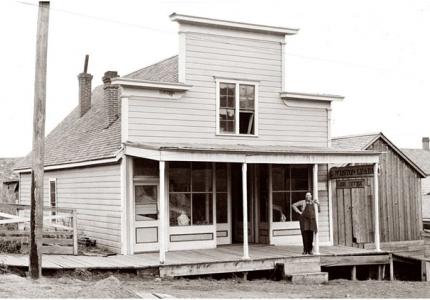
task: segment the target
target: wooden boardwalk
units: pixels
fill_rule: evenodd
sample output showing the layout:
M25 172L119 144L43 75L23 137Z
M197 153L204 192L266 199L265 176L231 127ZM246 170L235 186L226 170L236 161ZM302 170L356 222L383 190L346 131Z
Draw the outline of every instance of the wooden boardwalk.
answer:
M160 265L159 260L159 256L157 252L132 255L97 256L49 255L43 255L42 269L61 270L81 269L102 270L138 269L157 268L163 268L196 265L205 265L218 264L222 263L224 267L230 263L236 266L240 263L244 266L236 268L238 272L248 269L254 270L271 268L280 260L303 257L301 254L302 246L284 246L250 245L250 252L251 260L242 260L242 245L228 245L226 246L221 246L215 249L179 251L166 252L166 261L164 265ZM387 253L377 253L373 250L339 246L323 246L320 248L321 254L321 265L349 265L359 258L363 264L367 261L371 264L382 263L386 263ZM28 255L10 255L2 254L0 257L0 265L15 267L28 267ZM380 259L375 260L375 257Z

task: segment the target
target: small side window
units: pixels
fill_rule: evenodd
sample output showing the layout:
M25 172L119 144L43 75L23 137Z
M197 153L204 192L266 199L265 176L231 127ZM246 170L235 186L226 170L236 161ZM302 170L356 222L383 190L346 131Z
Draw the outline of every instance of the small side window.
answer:
M57 194L56 179L50 179L49 182L49 191L50 207L54 209L55 208L57 207ZM52 210L52 215L56 215L56 211L54 210Z

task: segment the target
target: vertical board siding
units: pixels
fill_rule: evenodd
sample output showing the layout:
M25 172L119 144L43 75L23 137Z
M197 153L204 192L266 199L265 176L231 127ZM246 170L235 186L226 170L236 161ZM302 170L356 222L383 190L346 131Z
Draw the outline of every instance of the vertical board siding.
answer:
M419 189L415 187L421 184L421 179L419 174L401 157L390 148L383 140L379 139L372 144L367 150L371 150L384 152L381 156L381 172L379 180L380 184L380 201L379 205L380 211L380 226L381 242L413 240L420 239L421 224L420 223L421 217L419 210L422 201Z
M422 198L422 214L423 218L425 218L430 219L430 176L422 179L421 178L422 186L421 190Z
M112 251L119 253L121 248L121 239L120 235L121 223L121 204L120 181L120 169L119 165L110 165L93 167L52 171L45 172L44 183L44 205L49 207L49 178L56 178L57 198L57 206L63 208L77 209L78 219L78 232L84 235L97 240L97 245L105 247ZM20 187L20 204L30 204L30 185L31 176L28 174L21 174Z
M386 143L381 138L366 149L381 152L380 158L379 195L380 238L381 242L403 241L420 239L422 227L422 203L421 180L420 175L400 156ZM336 190L336 181L333 179L333 192L334 238L336 244L345 245L350 245L351 240L350 228L353 228L353 236L357 236L361 239L358 243L374 242L373 215L373 178L367 178L365 188L357 193L354 189ZM351 201L353 212L356 207L360 207L359 216L350 216L350 205ZM354 228L357 224L357 218L363 221L359 228ZM363 207L356 203L362 201L364 205Z
M179 143L195 143L218 144L244 143L252 145L289 145L326 146L328 134L327 112L326 108L299 108L286 106L280 97L282 86L282 50L281 43L245 38L235 38L224 36L186 32L185 61L186 83L193 86L182 98L177 100L148 97L133 98L129 99L128 115L129 116L128 135L130 141L148 143L152 142ZM258 102L258 137L232 136L226 136L216 135L216 77L241 80L249 80L258 82L259 87Z

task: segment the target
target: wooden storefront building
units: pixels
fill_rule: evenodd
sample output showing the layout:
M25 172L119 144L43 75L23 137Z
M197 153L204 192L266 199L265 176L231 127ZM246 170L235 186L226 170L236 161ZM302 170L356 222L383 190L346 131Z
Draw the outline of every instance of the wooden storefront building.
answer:
M389 242L419 240L421 236L422 226L422 212L421 179L425 177L424 171L411 160L382 133L332 138L332 146L337 149L362 150L371 150L380 152L379 176L379 233L381 242ZM372 209L372 200L374 193L374 185L373 174L363 166L355 168L362 172L345 172L341 174L331 171L331 179L333 204L333 216L334 244L363 247L374 242L374 209ZM342 168L347 171L351 169L350 165Z

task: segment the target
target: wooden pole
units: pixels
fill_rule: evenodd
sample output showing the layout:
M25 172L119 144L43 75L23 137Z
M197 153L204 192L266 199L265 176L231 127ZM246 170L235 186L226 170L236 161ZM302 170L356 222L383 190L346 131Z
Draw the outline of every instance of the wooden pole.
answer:
M374 238L375 248L377 252L381 251L380 246L379 222L379 193L378 172L378 163L374 163L374 183L374 234Z
M319 235L318 231L319 231L318 209L318 205L314 204L315 215L315 219L317 230L314 235L314 251L313 251L315 255L319 255L320 253L319 240ZM314 164L313 167L313 199L319 200L318 199L318 164Z
M159 245L159 256L160 264L164 264L165 260L166 244L166 230L167 232L166 223L166 205L165 200L166 202L165 195L165 162L160 160L159 165L159 208L159 238L160 236Z
M33 132L32 159L31 194L30 232L29 274L32 279L36 279L40 278L42 269L42 252L41 254L43 227L43 189L44 167L44 148L45 126L46 98L47 49L49 17L49 1L39 1L39 7L37 28L36 51L35 84L34 97Z
M243 259L250 259L249 255L248 236L248 218L247 197L247 163L243 163L242 166L242 197L243 205L242 203L243 209Z

